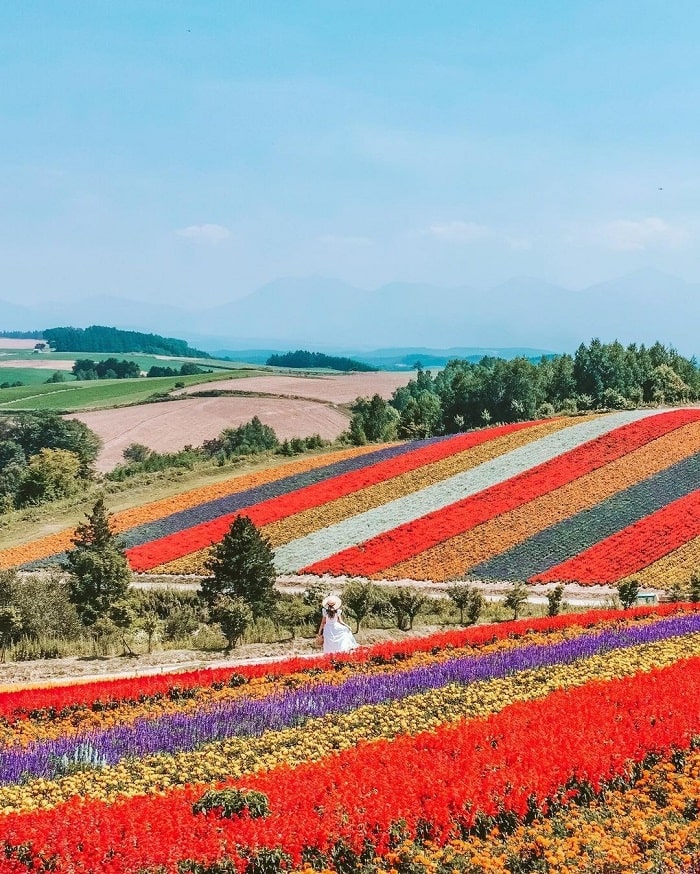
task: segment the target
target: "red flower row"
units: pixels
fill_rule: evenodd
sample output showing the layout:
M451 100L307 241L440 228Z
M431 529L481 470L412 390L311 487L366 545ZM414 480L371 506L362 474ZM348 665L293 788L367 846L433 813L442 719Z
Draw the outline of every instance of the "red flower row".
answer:
M599 542L592 547L532 578L531 582L575 581L585 584L600 584L613 583L649 565L700 535L700 489L671 503L665 507Z
M222 539L237 515L246 514L258 526L268 525L285 517L317 507L352 493L444 459L500 437L542 423L536 421L514 424L462 434L421 447L393 459L389 459L297 490L281 497L273 498L216 519L127 550L127 554L131 567L136 571L144 571L204 548Z
M700 418L700 411L685 409L655 416L624 426L587 443L565 454L445 508L424 516L304 568L303 573L369 576L417 555L474 527L531 501L622 457L647 443Z
M176 689L185 690L229 681L232 675L237 674L249 679L265 676L281 677L305 670L328 667L330 660L326 655L313 658L292 658L273 664L256 664L231 668L207 669L177 673L98 681L83 684L19 690L0 693L0 717L11 721L25 716L34 711L60 711L67 707L91 706L94 702L137 701L143 696L149 697ZM392 659L395 655L406 656L435 649L470 646L478 647L509 637L518 637L530 631L547 633L577 626L589 628L602 623L640 619L653 615L664 616L683 610L695 610L693 605L664 604L653 608L641 607L628 610L593 610L577 614L565 614L554 617L528 618L503 623L483 625L399 641L389 641L362 648L349 655L334 658L353 663L361 663L377 658Z
M263 792L269 800L271 815L257 820L245 817L229 820L192 814L191 804L202 792L201 785L172 790L164 796L135 797L112 805L92 800L74 800L52 810L8 815L0 819L3 841L35 859L50 859L56 872L97 872L125 874L161 866L174 873L178 859L187 858L209 863L226 853L242 870L247 849L281 847L298 866L305 846L327 851L340 839L358 851L366 838L385 851L391 825L402 819L414 835L420 822L428 822L437 841L446 841L461 826L472 826L479 811L492 816L505 809L523 817L534 803L542 809L573 777L599 788L602 781L625 773L630 761L641 761L648 752L667 753L674 747L685 748L700 728L700 713L695 705L700 693L700 658L626 678L556 691L544 699L516 703L489 717L443 726L435 731L367 744L294 768L282 766L231 784ZM27 871L11 860L0 862L0 871Z

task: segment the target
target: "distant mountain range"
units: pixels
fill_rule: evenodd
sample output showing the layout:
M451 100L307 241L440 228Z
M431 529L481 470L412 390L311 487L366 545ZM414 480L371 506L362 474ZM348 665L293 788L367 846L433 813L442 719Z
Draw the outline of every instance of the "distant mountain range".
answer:
M607 341L650 343L658 339L689 355L699 351L697 325L700 320L700 286L649 268L577 292L528 277L515 278L493 288L481 289L464 286L449 288L417 283L391 283L373 291L361 290L338 280L318 277L277 279L250 294L226 304L189 310L172 306L100 296L76 302L53 303L36 310L0 300L0 330L20 330L68 325L79 327L98 324L181 337L204 350L284 350L302 348L336 352L404 348L443 350L449 347L474 347L479 350L528 347L535 355L540 350L570 351L595 336Z

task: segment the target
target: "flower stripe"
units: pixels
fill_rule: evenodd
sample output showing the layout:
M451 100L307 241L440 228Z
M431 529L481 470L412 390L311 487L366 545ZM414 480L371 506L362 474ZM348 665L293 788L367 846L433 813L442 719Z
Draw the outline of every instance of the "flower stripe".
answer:
M440 688L452 683L466 684L501 677L523 670L572 662L614 649L620 649L686 634L700 633L700 614L662 619L653 624L582 635L560 643L519 647L515 649L481 656L460 658L387 675L351 677L339 685L326 683L270 695L263 698L226 701L193 713L164 714L155 719L140 719L132 723L31 744L23 748L13 748L0 752L0 783L11 783L32 776L52 776L55 765L63 757L72 758L81 747L88 745L107 763L114 764L126 756L140 757L158 752L174 752L194 749L203 744L237 735L259 735L270 729L278 729L333 712L348 712L363 704L398 700L424 690Z
M696 488L693 492L673 502L604 540L589 549L537 576L532 580L539 582L577 580L583 584L602 583L612 583L678 548L683 544L700 536L700 489ZM698 465L694 470L696 476L695 485L700 481L700 457Z
M414 549L417 538L414 527L437 543L465 529L458 511L467 499L564 455L576 447L607 434L624 425L644 419L654 414L647 411L635 411L614 414L575 424L564 430L513 451L442 483L425 489L407 498L394 501L382 508L364 513L276 549L277 567L283 571L293 571L301 567L307 573L351 574L369 575L397 562L393 542L396 537L400 549ZM488 509L482 507L481 513L489 513Z
M365 704L348 713L333 713L314 718L305 725L305 732L291 727L267 732L258 737L233 738L205 745L194 751L126 759L114 765L61 778L28 780L21 785L0 786L0 811L48 809L68 800L72 795L112 802L120 798L159 792L161 787L227 781L249 774L266 771L277 764L295 767L307 761L319 761L340 749L349 749L361 742L367 743L430 730L461 719L483 717L503 709L516 701L530 701L544 697L556 689L573 688L594 680L610 680L670 665L682 658L700 657L700 635L687 635L595 655L566 664L531 669L497 679L476 681L470 685L453 684L408 696L400 701Z
M503 513L501 507L513 505L522 495L515 480L475 497L474 501L493 514L486 521L478 525L478 520L464 523L467 531L420 553L421 536L416 532L416 555L378 573L382 579L428 579L439 582L457 578L470 568L503 552L548 527L598 503L688 456L700 451L700 422L693 422L630 451L629 440L631 431L658 424L654 419L621 429L605 438L606 446L599 447L588 444L570 454L587 454L592 464L600 464L598 468L556 489L556 483L566 475L572 460L565 458L551 464L551 470L541 472L542 487L552 486L554 490L521 504L515 509ZM619 453L618 459L605 464L605 448L609 457ZM523 475L532 484L536 470Z
M697 488L700 481L700 454L695 454L595 505L547 528L500 555L471 568L470 574L476 578L509 579L534 579L610 536L662 509L680 498L688 498ZM676 546L693 536L687 534Z
M344 472L335 465L322 480L312 483L300 477L293 483L282 483L273 491L238 494L205 513L199 508L184 518L185 525L162 527L163 536L142 539L126 553L134 570L145 570L176 559L187 553L197 551L221 539L239 512L244 511L257 526L265 526L297 512L320 506L322 514L328 500L374 483L382 483L412 466L416 453L419 466L433 457L449 456L461 447L471 448L485 444L489 446L502 435L514 434L527 443L541 430L554 430L567 424L567 420L557 420L552 423L521 423L438 440L425 445L426 441L416 441L384 451L393 453L383 463L365 466L367 459L362 459L362 468L344 476L330 475Z
M290 462L277 467L270 467L248 474L236 476L218 483L207 485L136 507L115 513L112 520L113 528L116 532L121 533L137 526L196 506L201 503L213 501L239 491L252 488L327 465L331 462L339 462L372 454L377 451L377 446L364 446ZM15 567L34 561L60 554L70 547L75 533L75 528L69 528L60 532L17 546L0 550L0 569Z
M700 568L700 537L696 537L653 563L630 574L626 579L635 578L641 586L655 588L670 588L674 585L687 585L692 575Z
M281 847L298 866L306 849L330 852L339 839L357 853L369 837L380 853L388 849L391 826L401 819L410 838L415 836L421 823L429 823L435 841L442 843L475 824L479 812L491 817L507 811L521 818L533 809L547 811L549 799L561 793L572 778L588 781L596 791L604 781L626 773L629 762L641 762L650 750L662 753L674 747L687 748L700 726L700 714L694 704L700 693L700 659L694 658L633 676L554 691L543 699L514 703L492 715L441 726L432 731L363 745L293 768L283 766L236 781L231 785L266 794L271 812L264 818L199 816L191 809L202 790L195 785L158 796L141 796L110 804L85 799L53 809L3 816L5 846L22 847L25 867L38 868L47 858L56 872L81 870L123 874L164 866L174 872L178 861L189 857L207 864L226 856L235 870L245 870L251 852L260 847ZM558 724L566 730L551 731Z

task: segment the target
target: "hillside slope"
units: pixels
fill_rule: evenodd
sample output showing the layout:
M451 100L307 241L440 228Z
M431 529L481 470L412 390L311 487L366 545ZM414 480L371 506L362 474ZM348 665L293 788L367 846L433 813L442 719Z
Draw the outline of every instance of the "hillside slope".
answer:
M645 585L660 587L687 582L700 563L700 408L640 410L577 418L528 422L378 448L364 447L295 462L265 472L237 478L118 515L115 522L124 535L130 562L135 571L201 572L209 545L222 537L237 514L246 513L272 542L278 572L442 581L463 578L613 584L633 574ZM0 567L53 561L70 544L70 531L16 549L0 551Z

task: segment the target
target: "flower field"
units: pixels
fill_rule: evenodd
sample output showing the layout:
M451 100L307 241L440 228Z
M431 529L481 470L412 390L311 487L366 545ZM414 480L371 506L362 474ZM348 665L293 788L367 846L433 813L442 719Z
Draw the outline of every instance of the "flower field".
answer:
M441 581L461 578L614 584L633 575L647 585L661 588L686 581L697 568L700 549L700 409L643 410L511 424L450 436L377 447L364 447L299 461L196 490L115 515L115 527L122 534L133 570L163 573L202 573L210 546L222 538L238 514L247 514L272 542L278 572ZM65 531L12 549L0 550L0 567L30 567L58 561L71 542L72 531Z
M399 872L588 872L691 871L700 859L700 719L696 703L700 689L700 617L695 604L618 611L608 610L476 627L371 647L334 659L320 657L260 665L0 693L0 872L54 871L59 872L254 874L279 871Z

